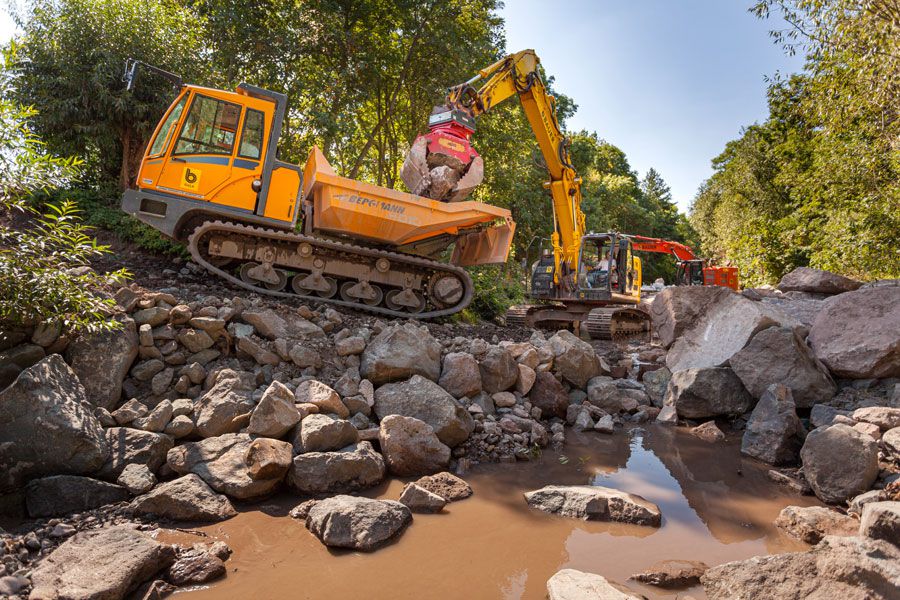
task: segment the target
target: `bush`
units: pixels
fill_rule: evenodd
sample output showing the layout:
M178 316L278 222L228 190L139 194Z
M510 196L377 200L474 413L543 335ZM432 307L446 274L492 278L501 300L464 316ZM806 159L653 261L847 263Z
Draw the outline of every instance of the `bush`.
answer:
M470 268L469 273L474 283L474 296L471 304L464 312L464 316L474 321L473 317L493 321L498 317L504 315L508 308L525 300L524 275L519 265L511 261L504 265L490 265Z

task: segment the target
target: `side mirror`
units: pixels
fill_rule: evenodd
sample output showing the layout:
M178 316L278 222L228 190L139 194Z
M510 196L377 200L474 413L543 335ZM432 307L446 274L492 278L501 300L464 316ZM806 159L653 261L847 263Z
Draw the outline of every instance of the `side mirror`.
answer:
M251 184L251 188L254 192L259 193L261 190L262 186L262 182L258 179L254 179Z

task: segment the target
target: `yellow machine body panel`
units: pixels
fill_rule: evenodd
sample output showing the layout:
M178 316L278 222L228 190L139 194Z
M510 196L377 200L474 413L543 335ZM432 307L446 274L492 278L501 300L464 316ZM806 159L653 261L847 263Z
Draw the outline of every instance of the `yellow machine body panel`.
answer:
M312 203L312 230L344 235L392 246L401 246L441 236L460 237L453 264L466 265L505 262L516 229L509 210L474 201L447 203L343 177L336 174L320 150L314 146L309 155L304 172L304 202Z

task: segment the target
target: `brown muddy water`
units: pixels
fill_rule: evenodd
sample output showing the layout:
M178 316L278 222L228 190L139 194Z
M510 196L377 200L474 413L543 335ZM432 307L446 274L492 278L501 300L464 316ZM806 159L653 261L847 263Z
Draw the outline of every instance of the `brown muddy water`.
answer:
M780 535L771 523L786 504L815 505L815 498L797 496L767 480L764 468L739 454L740 437L732 433L726 443L708 444L683 431L653 424L609 436L569 432L563 453L547 452L530 463L479 465L464 477L474 489L474 497L448 505L441 515L416 515L410 528L393 544L369 554L326 549L302 524L286 515L299 499L285 495L251 507L229 521L199 529L228 543L234 550L225 579L205 588L178 593L184 600L219 599L501 599L546 599L546 582L558 569L569 568L598 573L651 598L704 597L701 587L669 592L627 580L629 576L663 559L703 560L710 566L755 555L796 550L805 547ZM658 504L664 517L660 529L560 518L527 508L522 493L548 484L598 484L638 494ZM371 497L397 499L405 482L395 478L364 494Z

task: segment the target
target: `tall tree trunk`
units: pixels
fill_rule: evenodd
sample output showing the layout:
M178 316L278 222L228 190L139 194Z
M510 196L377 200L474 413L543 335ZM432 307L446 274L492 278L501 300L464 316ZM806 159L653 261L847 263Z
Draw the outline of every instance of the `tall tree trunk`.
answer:
M145 142L135 130L131 124L127 123L122 128L120 135L122 147L122 164L120 172L119 185L122 190L133 187L137 178L145 146Z

